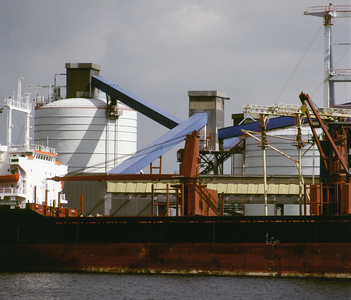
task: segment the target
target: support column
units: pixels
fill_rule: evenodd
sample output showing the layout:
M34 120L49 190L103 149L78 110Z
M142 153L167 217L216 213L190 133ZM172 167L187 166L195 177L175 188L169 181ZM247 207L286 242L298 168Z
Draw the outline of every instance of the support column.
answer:
M167 200L166 207L166 216L169 216L169 184L167 184L167 198L166 202Z
M152 184L151 189L151 216L154 216L154 184Z
M84 197L82 193L80 196L80 203L81 211L81 215L85 215L83 213L83 211Z
M296 139L297 139L298 159L298 165L299 185L299 215L302 216L302 196L303 186L302 167L302 159L301 150L303 146L302 139L301 124L301 120L299 116L296 116L296 119L298 123L298 127L297 128L298 130Z
M261 131L262 141L261 148L262 146L263 165L263 170L264 190L264 206L265 216L268 216L268 207L267 188L267 184L266 165L266 150L267 140L265 122L265 116L261 114L260 116L261 126Z
M324 18L324 92L323 103L324 107L329 107L333 105L334 103L334 99L333 95L334 91L333 86L333 82L329 81L330 77L330 73L332 69L332 60L331 37L331 16L327 13Z

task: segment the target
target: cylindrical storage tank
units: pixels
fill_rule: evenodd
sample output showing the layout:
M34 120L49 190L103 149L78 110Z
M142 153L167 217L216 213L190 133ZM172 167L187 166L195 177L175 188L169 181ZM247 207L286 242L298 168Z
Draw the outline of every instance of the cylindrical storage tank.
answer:
M266 132L269 135L274 135L267 137L268 143L270 145L296 160L298 159L298 151L296 144L297 128L287 128L289 129L284 129ZM261 143L251 137L247 137L245 142L244 175L263 175L263 157ZM298 170L294 162L271 148L266 147L266 167L267 175L298 175ZM305 152L310 146L310 144L306 144L301 150L302 158L302 175L314 175L319 176L319 167L320 163L319 159L320 155L316 144L305 153ZM305 141L311 140L312 134L310 127L302 127L302 140ZM289 140L279 138L274 136L289 138ZM260 134L256 135L261 138Z
M62 163L68 165L68 172L75 172L105 173L137 151L137 112L118 102L118 109L112 114L107 112L107 105L105 100L90 98L71 98L56 101L40 107L35 110L35 126L34 131L36 144L48 145L55 148L58 154L58 160Z
M231 174L236 175L243 175L244 159L244 154L240 153L236 153L232 155L231 167L232 169Z

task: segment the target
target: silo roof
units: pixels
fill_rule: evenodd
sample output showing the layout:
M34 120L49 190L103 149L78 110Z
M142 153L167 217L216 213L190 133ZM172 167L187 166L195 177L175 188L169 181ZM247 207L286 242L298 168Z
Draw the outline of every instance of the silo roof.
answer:
M103 99L85 98L71 98L67 99L64 99L52 102L44 106L40 107L40 109L59 108L80 108L105 109L106 107L106 101L102 100Z

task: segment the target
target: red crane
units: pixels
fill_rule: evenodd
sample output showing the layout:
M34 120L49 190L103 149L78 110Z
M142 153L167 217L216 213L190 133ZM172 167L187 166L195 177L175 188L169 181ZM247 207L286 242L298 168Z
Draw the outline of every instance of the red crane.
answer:
M320 155L321 164L320 169L320 184L310 186L310 213L313 215L351 215L351 193L350 176L348 164L348 140L350 140L351 128L351 123L340 120L337 122L332 122L327 126L322 120L311 100L308 94L301 93L299 97L303 105L302 109L306 114L307 119L313 133ZM322 129L324 139L320 140L317 134L316 128ZM313 113L314 117L309 111L308 106ZM305 188L305 198L307 197Z

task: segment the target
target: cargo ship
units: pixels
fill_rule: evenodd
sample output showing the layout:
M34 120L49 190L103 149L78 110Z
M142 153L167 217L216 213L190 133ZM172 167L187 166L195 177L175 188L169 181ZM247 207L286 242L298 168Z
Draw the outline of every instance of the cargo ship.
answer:
M0 240L0 271L74 271L93 272L191 274L238 275L328 277L351 278L351 218L347 216L271 217L210 217L202 216L156 217L55 217L42 216L28 208L15 210L0 209L1 242Z
M71 176L55 176L53 180L81 181L126 180L161 180L167 178L177 178L180 183L169 188L178 190L176 204L179 208L179 216L153 216L154 203L152 203L152 216L133 216L127 217L113 216L64 216L58 211L56 215L47 215L47 207L42 211L34 211L32 204L28 203L25 209L12 209L4 204L0 210L0 271L75 271L89 272L195 274L229 275L290 276L312 276L346 278L351 277L351 216L341 212L341 202L337 198L333 203L330 196L325 202L322 198L312 200L322 208L333 206L336 214L330 215L330 209L315 209L315 215L307 216L230 216L218 215L218 199L217 192L206 188L199 180L198 173L199 134L195 131L186 138L185 148L181 151L182 167L180 174L118 174Z
M207 113L196 113L184 122L165 113L91 71L86 64L77 64L73 66L85 70L81 78L77 78L79 70L72 71L76 80L81 84L75 92L80 95L84 92L91 93L95 88L108 94L107 114L116 113L116 101L121 101L126 105L145 114L171 130L149 146L154 152L129 158L106 174L71 175L64 172L46 176L42 179L46 184L68 182L147 181L158 182L164 180L173 180L166 188L165 216L156 215L154 209L159 203L155 203L155 188L151 189L150 216L88 216L83 214L83 197L80 211L63 208L63 202L54 205L54 199L48 200L47 192L38 204L35 197L28 200L35 190L24 198L2 197L0 209L0 271L42 271L188 274L284 276L351 278L351 190L348 153L351 143L350 122L341 116L331 122L323 120L306 94L301 93L302 110L298 114L299 119L305 119L309 123L320 152L321 164L320 183L308 186L304 184L304 215L294 216L225 216L223 212L224 197L204 185L199 174L199 163L200 131L208 122ZM185 138L185 147L176 153L181 166L179 174L139 174L140 169L166 152L169 141ZM9 173L1 171L0 184L14 184L23 169L11 164ZM265 121L257 122L264 147L265 141ZM35 152L27 157L23 152L16 163L31 159ZM316 131L317 127L324 133L322 141ZM171 217L169 209L171 205L177 209ZM175 196L174 202L169 201L171 190ZM311 213L307 214L308 205Z

